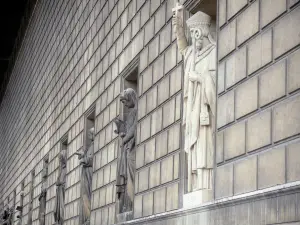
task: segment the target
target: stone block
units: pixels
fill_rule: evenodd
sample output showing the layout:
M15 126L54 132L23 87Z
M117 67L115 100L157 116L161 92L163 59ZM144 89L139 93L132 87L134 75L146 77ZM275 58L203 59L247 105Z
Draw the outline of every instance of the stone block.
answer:
M153 200L153 192L152 192L145 194L143 197L143 214L144 218L145 216L149 216L153 214L153 207L154 209Z
M142 75L142 93L143 93L149 89L151 87L152 83L152 66L151 66L149 67L148 67Z
M280 223L286 222L289 221L296 221L298 220L297 215L297 207L298 209L297 200L297 195L295 192L294 194L290 194L279 196L278 197L277 204L278 209L277 222ZM293 223L285 223L285 225L293 225Z
M227 3L227 13L228 11L227 19L230 19L231 18L243 8L248 4L247 0L228 0Z
M145 45L151 40L154 35L154 16L153 18L149 20L145 26L145 36L144 41ZM142 15L141 17L143 17Z
M159 80L164 76L164 55L161 55L153 64L153 84L157 82Z
M179 178L179 174L180 164L179 166L180 162L180 156L181 155L178 154L174 155L173 163L174 165L174 171L173 178L174 180Z
M295 29L295 27L298 27L300 19L300 7L297 7L296 9L292 11L281 19L276 24L273 29L273 45L274 57L276 58L280 56L296 46L300 43L300 31L299 29ZM288 41L287 39L288 36Z
M176 124L169 129L168 134L168 153L179 149L180 147L181 139L180 124Z
M140 24L142 28L146 22L150 17L150 1L146 1L146 2L143 6L141 10L141 18L140 16L141 21ZM138 6L137 9L139 8ZM139 2L138 0L137 2Z
M160 42L159 40L160 47L159 45L160 49L159 52L161 53L163 51L170 45L171 41L171 34L172 36L171 25L172 25L170 21L162 30L160 33Z
M146 143L145 144L145 164L147 164L154 161L155 159L155 138L152 139Z
M147 48L146 46L140 54L139 67L139 71L143 71L148 65L148 45Z
M289 56L287 63L288 79L288 92L290 93L300 88L300 63L299 65L300 59L300 50L297 50L296 52Z
M219 27L223 26L226 22L226 0L219 0L219 16L218 14L219 18L218 16L219 20Z
M175 122L175 98L172 98L170 101L165 104L164 103L163 110L163 128L165 128Z
M255 77L248 80L244 83L239 86L236 90L236 101L235 105L236 113L236 117L237 119L250 113L254 111L258 108L258 81L257 77Z
M162 115L163 117L162 112L163 111L162 108L160 108L153 112L153 113L151 117L152 117L151 124L151 136L152 136L158 132L162 129L162 118L163 120Z
M141 123L141 142L142 142L150 137L150 131L151 117L149 116L145 118Z
M269 187L285 183L285 149L286 148L282 147L280 148L272 149L266 152L259 155L258 158L258 188L260 189Z
M269 111L262 112L248 120L246 133L247 135L247 141L246 148L248 152L249 152L268 145L271 144L271 111L267 110Z
M169 158L164 159L161 163L161 184L163 184L169 182L173 180L173 157L171 156L167 157Z
M287 166L287 182L299 181L300 179L300 142L296 142L298 143L294 143L287 146Z
M166 206L166 188L161 188L163 189L160 189L154 192L154 214L156 214L160 213L165 212Z
M124 39L123 42L125 48L131 40L132 39L131 34L131 24L129 24L124 31L124 35L123 36Z
M218 88L218 94L223 93L221 92L225 91L225 62L223 62L219 64L218 73L218 78L217 76L218 84L217 90Z
M146 95L142 96L138 101L138 119L139 119L143 118L146 114L146 110L147 102Z
M231 22L226 26L219 32L218 49L218 51L219 59L225 58L224 57L235 49L236 45L236 20L234 20Z
M243 43L259 31L259 1L256 1L250 5L242 14L238 16L237 21L237 44L239 45Z
M260 81L259 94L260 92L259 98L259 102L260 106L263 106L272 102L284 96L285 94L285 89L286 83L285 85L286 75L285 73L286 69L286 65L285 60L282 61L278 63L277 63L269 68L260 75Z
M175 101L175 106L176 104L175 111L175 121L178 121L181 117L181 111L182 107L181 100L181 94L179 94L174 98L176 98Z
M261 2L261 26L263 27L267 25L274 20L279 16L286 11L286 5L287 7L286 0L277 0L275 5L273 0L265 0Z
M142 217L142 195L137 195L139 196L135 196L134 201L134 218L137 218Z
M180 90L181 90L181 84L182 86L181 82L183 74L182 70L182 66L180 66L178 67L174 70L171 72L170 77L170 96L171 96L176 93Z
M141 18L140 13L140 12L136 14L132 21L132 37L133 37L137 34L140 29Z
M224 137L224 154L225 160L226 160L245 154L245 122L241 122L239 123L234 125L225 130Z
M165 25L166 11L166 3L162 5L156 13L155 16L155 34Z
M151 15L157 10L160 5L160 0L151 0L151 5L150 3L151 7L150 12Z
M167 143L168 139L167 140L168 136L168 132L164 131L166 132L164 132L160 134L156 137L156 159L160 158L166 155L168 151L168 141Z
M224 132L217 132L216 139L216 163L219 163L223 161L224 159Z
M235 102L234 95L234 91L230 91L228 92L220 97L219 97L218 101L217 114L217 124L218 128L219 128L225 125L234 121L234 100Z
M279 141L286 138L290 137L294 135L299 134L300 130L300 116L299 112L300 108L300 98L299 96L295 98L294 98L287 102L285 102L281 104L274 109L273 124L273 130L274 128L273 137L275 142Z
M144 145L140 145L136 150L136 167L137 169L143 166L144 164L145 153L145 149Z
M228 164L223 166L217 167L216 171L215 190L215 198L218 199L231 196L233 195L233 166L232 164Z
M157 104L157 86L155 86L147 93L146 97L147 95L147 101L146 110L147 114L151 111L156 108Z
M158 85L158 105L162 104L165 101L169 98L169 90L170 84L169 82L170 78L171 77L168 76L164 77Z
M178 183L174 184L173 184L167 187L167 196L166 207L166 211L168 211L178 209L179 205L179 187Z
M160 175L161 173L160 162L158 162L150 166L149 188L152 188L158 186L160 183Z
M256 190L257 180L257 156L253 156L245 160L240 161L234 164L234 195L245 193ZM246 180L245 176L247 176Z
M247 60L248 64L248 74L251 74L259 69L263 66L271 62L272 60L272 31L270 28L269 30L263 33L250 42L248 46L248 56Z
M149 47L149 64L158 56L159 52L159 36L156 37L150 42Z
M166 75L170 70L176 66L177 54L176 56L177 52L177 47L176 43L172 43L174 44L166 51L165 56L167 60L168 58L168 63L165 63L164 67L164 71Z
M242 47L244 48L240 49L233 54L226 62L226 88L228 88L235 84L246 77L246 47Z
M147 190L149 185L149 168L144 168L146 169L142 169L139 173L139 184L138 191L141 192Z

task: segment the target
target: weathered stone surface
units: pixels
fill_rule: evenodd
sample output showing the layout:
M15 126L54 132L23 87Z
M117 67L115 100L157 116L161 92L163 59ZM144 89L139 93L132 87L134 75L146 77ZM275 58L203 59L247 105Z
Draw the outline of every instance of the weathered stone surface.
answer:
M258 156L258 188L260 189L280 184L283 184L285 181L285 149L283 148L275 148L277 149L272 149L267 152L263 153Z
M139 70L142 71L148 66L148 47L147 47L141 52L140 56L139 65Z
M233 194L233 167L232 163L227 165L216 168L216 178L215 183L216 181L215 188L215 195L216 199L219 199L225 197L232 196Z
M182 73L182 66L177 67L175 70L174 70L171 72L170 77L170 96L171 96L180 90L181 88L182 83L181 82L181 77L183 76Z
M237 44L239 45L246 41L247 40L252 36L259 31L259 3L260 2L256 1L250 5L237 19Z
M248 0L228 0L227 3L227 13L228 11L227 19L229 19L242 9L242 8L246 6L248 2L246 1Z
M267 110L269 111L262 112L255 116L249 119L247 125L247 132L246 130L247 138L247 142L246 147L247 151L252 151L264 146L271 144L271 111Z
M168 63L165 63L164 70L165 74L169 72L172 68L176 66L177 54L176 56L177 52L176 44L175 43L166 51L165 56L168 61Z
M300 116L299 112L300 108L300 100L299 96L295 98L294 98L289 101L283 103L278 106L274 109L273 124L274 130L273 135L274 141L278 141L300 133Z
M286 65L285 61L280 61L282 62L277 63L263 72L260 76L259 98L259 102L260 106L263 106L284 96L285 94L285 83L286 77L285 73L286 69Z
M172 156L165 159L161 162L161 183L163 184L172 180L173 180L173 158Z
M160 42L159 40L160 45L159 48L160 46L160 51L159 51L160 53L166 49L170 44L171 42L171 23L168 23L162 30L160 33Z
M245 153L245 125L244 121L234 125L225 130L224 137L224 156L225 160L233 158L241 155Z
M280 56L300 43L300 33L299 29L295 29L298 25L298 23L300 19L300 7L298 7L290 13L285 16L277 23L276 24L273 29L274 34L273 39L274 57L276 58ZM288 41L287 40L287 36L288 38L289 36Z
M175 120L175 98L172 98L170 101L165 104L164 103L163 110L163 128L164 128L172 124Z
M254 111L258 108L258 81L257 77L255 77L238 86L236 90L236 100L235 104L236 114L236 118L239 118L245 115Z
M160 169L161 166L159 161L158 163L156 163L150 166L150 171L149 184L149 188L152 188L157 186L161 183L160 182L161 167Z
M219 34L218 47L219 59L221 59L235 49L236 45L236 20L234 20L231 22L225 27L221 30Z
M248 66L248 74L250 74L256 71L262 67L263 66L272 61L272 31L270 28L269 30L263 33L250 42L248 46L248 56L247 60Z
M224 153L224 132L218 132L216 136L216 162L219 163L223 161L224 159L223 155Z
M143 166L144 164L144 157L145 159L144 153L145 155L144 149L144 145L142 145L138 147L136 151L136 168L139 168Z
M289 7L293 7L295 4L299 2L299 0L289 0Z
M258 157L254 156L248 159L240 161L234 164L234 193L235 195L244 193L256 190L257 180L257 158ZM248 177L246 179L245 175L246 176Z
M143 216L148 216L153 214L153 192L149 192L151 193L148 193L144 195L143 196Z
M147 164L155 160L155 138L152 139L146 143L145 144L145 164Z
M218 78L217 76L218 82L218 94L222 93L225 89L225 62L223 62L219 64L218 73Z
M143 93L149 89L151 87L152 83L152 66L151 66L147 68L142 75L142 93Z
M226 0L220 0L219 3L219 25L220 27L226 23Z
M148 113L156 108L157 104L157 86L155 86L147 93L146 97L147 95L147 99L146 112Z
M134 218L137 218L142 217L142 195L137 195L139 196L135 196L134 203Z
M300 156L299 158L300 150L300 143L298 142L296 143L294 143L287 146L287 153L286 151L287 157L287 165L286 163L287 169L287 182L291 182L300 180Z
M220 97L219 97L218 101L217 116L217 124L218 128L219 128L229 123L234 121L234 98L234 91L230 91L228 92Z
M154 214L165 212L166 204L166 188L161 188L163 189L160 189L154 192Z
M168 132L168 153L179 149L180 147L181 139L180 124L175 124L177 125L172 126Z
M273 0L265 0L261 2L261 26L263 27L270 23L271 22L279 16L286 11L286 5L287 7L286 0L277 0L275 5Z
M152 118L151 121L151 136L155 134L161 130L162 128L162 108L160 108L153 112L153 113L151 117Z
M164 76L164 55L161 55L153 64L153 83L155 83Z
M168 211L178 209L179 203L179 188L178 183L171 185L167 187L167 196L166 207L166 211Z
M147 103L146 95L145 95L138 100L139 101L138 104L139 105L138 110L138 119L139 119L143 118L146 114L146 107L148 106Z
M300 50L297 50L296 52L289 56L287 63L288 79L288 92L290 93L300 88L300 62Z
M298 220L297 211L298 206L297 201L297 194L295 193L293 194L292 194L281 196L278 197L278 210L277 221L280 223L288 221L296 221Z
M144 43L145 45L153 38L154 34L154 16L153 18L149 20L145 26L145 34ZM142 16L140 17L143 17L143 14L141 14Z
M164 133L160 133L157 137L156 135L156 159L160 158L166 155L168 150L167 145L168 144L167 141L168 136L167 138L168 133L166 132L162 132Z
M168 76L166 77L164 77L158 85L158 105L162 104L165 101L169 98L169 89L170 85L169 83L170 77Z
M146 1L146 2L143 6L141 10L141 13L140 22L141 20L140 24L142 28L143 26L146 22L147 22L150 17L150 1ZM140 3L138 3L140 1L138 1L137 0L137 5L138 4ZM138 5L137 6L137 10L139 8Z
M226 62L226 88L228 88L246 77L246 47L243 47L243 48L235 52Z
M155 33L156 33L163 27L165 23L166 11L166 4L167 3L163 4L155 14Z
M144 168L146 169L142 169L139 173L139 188L138 190L139 192L144 191L148 189L149 179L149 168Z
M149 63L150 63L158 56L159 52L159 36L155 37L149 44Z

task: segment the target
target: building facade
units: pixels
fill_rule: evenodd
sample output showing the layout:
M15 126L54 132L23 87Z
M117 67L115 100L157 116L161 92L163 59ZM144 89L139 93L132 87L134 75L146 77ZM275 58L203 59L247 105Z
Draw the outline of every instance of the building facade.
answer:
M147 225L184 224L188 225L271 224L300 225L300 41L300 4L298 0L172 0L39 0L36 4L17 58L0 109L1 143L0 176L1 206L3 210L2 223L28 225L49 224L80 225L143 224ZM212 163L212 183L208 194L188 190L187 154L184 149L185 130L183 126L185 61L177 44L172 17L176 10L182 14L186 37L190 34L185 22L200 10L211 17L210 33L216 42L215 67L216 75L215 112ZM125 141L132 129L134 135ZM131 89L135 95L123 91ZM123 154L125 149L132 154Z

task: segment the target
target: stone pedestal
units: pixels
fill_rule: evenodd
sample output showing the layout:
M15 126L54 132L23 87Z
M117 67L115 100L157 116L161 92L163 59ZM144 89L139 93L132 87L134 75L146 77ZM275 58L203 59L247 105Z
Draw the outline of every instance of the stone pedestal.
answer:
M133 211L128 211L130 212L125 212L117 215L117 222L119 223L128 221L133 219Z
M200 190L188 193L183 196L183 208L190 208L198 206L204 203L206 203L212 201L213 197L213 191L210 189L203 189L205 190Z

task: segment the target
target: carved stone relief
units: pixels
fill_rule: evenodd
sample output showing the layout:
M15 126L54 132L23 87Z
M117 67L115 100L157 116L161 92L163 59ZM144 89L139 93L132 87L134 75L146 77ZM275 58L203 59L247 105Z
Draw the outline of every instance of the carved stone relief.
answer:
M196 13L186 21L188 27L192 38L192 44L188 45L183 26L183 18L178 14L178 10L183 8L178 6L174 9L173 24L176 35L178 47L180 52L184 58L184 67L183 114L183 126L185 131L184 138L184 149L187 154L188 174L187 192L191 192L199 190L206 190L212 188L213 154L214 146L216 90L216 44L213 39L209 29L211 22L210 16L200 11Z
M80 220L80 224L83 225L89 225L90 223L91 206L92 188L93 165L94 141L94 128L91 128L88 133L87 140L88 146L86 150L82 150L77 152L78 157L80 161L80 165L82 166L81 185L81 199Z
M42 171L42 180L41 193L39 197L39 219L40 225L45 225L45 221L46 205L47 186L48 169L49 159L47 155L44 159L44 165Z
M59 175L56 184L56 199L54 213L54 219L57 225L63 225L64 219L64 210L65 190L66 169L67 157L67 153L65 149L64 149L60 151L59 158L60 162Z
M118 118L114 120L117 128L114 132L118 134L121 138L121 149L118 164L116 191L117 196L119 205L119 212L117 213L122 213L132 211L133 206L134 192L134 183L135 161L135 135L137 123L137 97L136 92L131 88L127 88L129 89L124 90L120 97L120 101L123 103L126 108L126 112L123 116L123 120Z

